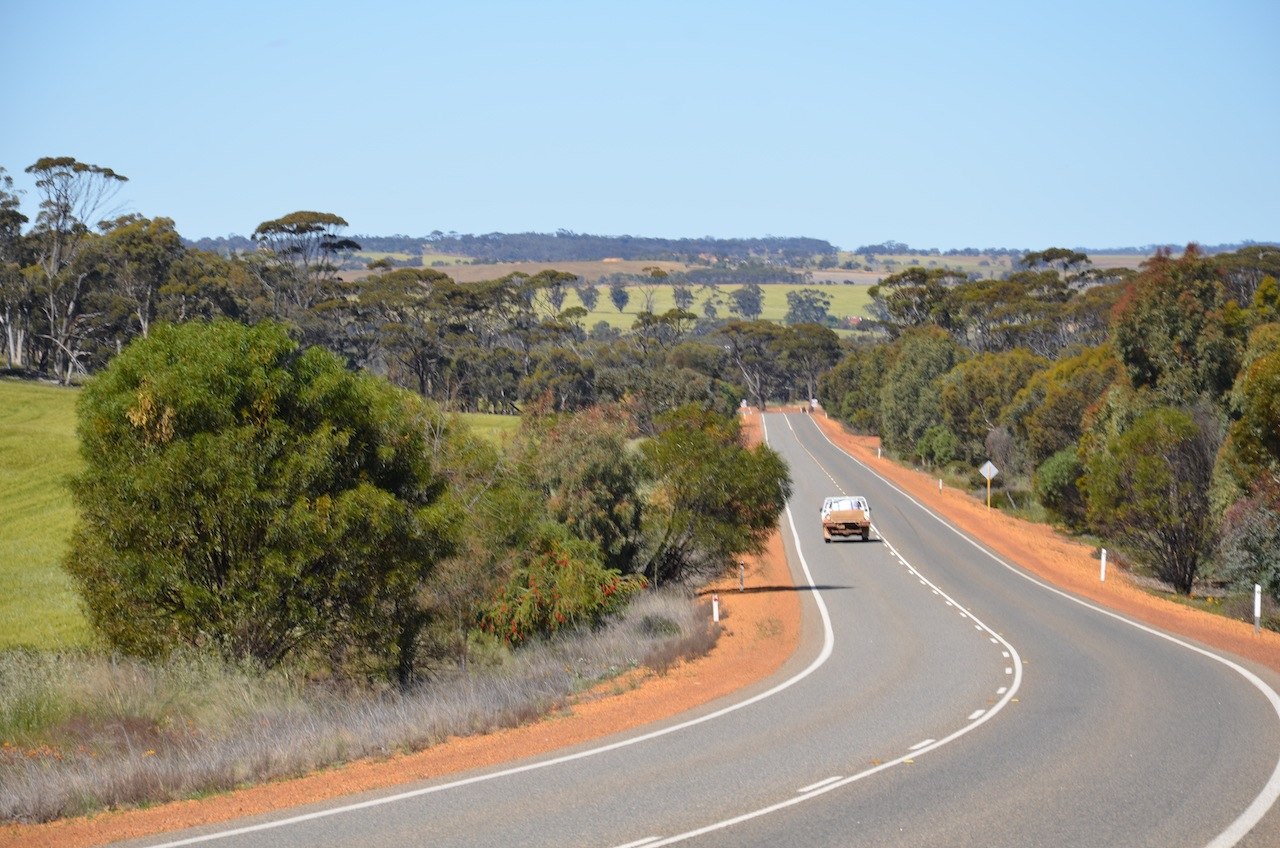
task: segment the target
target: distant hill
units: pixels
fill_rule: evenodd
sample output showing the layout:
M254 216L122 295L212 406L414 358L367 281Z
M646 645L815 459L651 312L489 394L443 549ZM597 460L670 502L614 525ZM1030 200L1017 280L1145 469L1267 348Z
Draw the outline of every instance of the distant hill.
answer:
M754 262L792 266L808 264L824 256L835 257L836 247L824 240L801 237L774 237L733 239L699 238L669 239L648 237L587 235L562 230L555 233L492 233L480 235L435 232L426 237L352 235L365 252L419 256L424 254L466 257L481 263L595 261L607 259L680 262L692 264ZM188 242L194 247L226 255L255 249L254 243L246 237L236 235Z

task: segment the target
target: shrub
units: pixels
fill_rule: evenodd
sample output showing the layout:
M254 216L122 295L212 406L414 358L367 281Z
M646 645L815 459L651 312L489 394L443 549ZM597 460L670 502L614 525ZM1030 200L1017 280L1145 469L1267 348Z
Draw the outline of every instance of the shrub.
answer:
M550 635L561 629L593 625L622 607L630 596L646 585L644 578L637 575L623 576L620 572L602 566L597 546L572 537L561 525L547 523L535 539L521 564L514 570L501 595L483 615L486 629L514 645L539 635Z
M1058 451L1038 467L1033 476L1033 492L1038 502L1072 527L1081 527L1084 520L1084 501L1077 485L1082 470L1076 449L1072 447Z

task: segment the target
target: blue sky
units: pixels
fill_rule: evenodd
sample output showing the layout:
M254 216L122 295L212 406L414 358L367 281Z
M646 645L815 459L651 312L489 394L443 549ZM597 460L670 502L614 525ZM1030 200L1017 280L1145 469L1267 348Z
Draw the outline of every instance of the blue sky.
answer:
M0 0L0 72L5 82L0 161L21 188L31 188L23 169L43 155L71 155L130 177L117 199L125 211L172 218L187 238L250 233L258 223L301 209L334 212L349 221L349 234L552 231L675 237L812 236L848 249L893 239L919 247L1104 247L1280 240L1280 4L1274 0L1183 2L719 2L571 3L87 2ZM23 211L35 217L35 195L26 193Z

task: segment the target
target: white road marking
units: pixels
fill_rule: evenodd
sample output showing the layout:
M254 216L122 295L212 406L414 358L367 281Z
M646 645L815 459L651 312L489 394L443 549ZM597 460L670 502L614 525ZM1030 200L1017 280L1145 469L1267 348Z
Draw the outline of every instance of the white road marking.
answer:
M981 709L975 711L968 716L968 720L972 721L982 716L986 711L982 709Z
M837 775L802 788L797 790L797 794L804 794L823 787L829 784L842 779L842 777Z
M657 841L662 837L659 836L651 836L616 847L618 848L639 848Z
M914 752L931 744L935 742L935 739L929 738L931 739L926 739L910 747L909 750Z
M997 689L997 694L1003 694L1007 691L1007 687L1001 687Z

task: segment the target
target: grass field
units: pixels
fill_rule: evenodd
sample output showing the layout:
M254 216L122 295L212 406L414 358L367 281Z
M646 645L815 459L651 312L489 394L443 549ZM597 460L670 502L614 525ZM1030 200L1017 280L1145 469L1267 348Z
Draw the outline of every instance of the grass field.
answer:
M861 285L831 285L771 284L761 286L764 295L762 320L782 321L788 309L786 293L806 288L818 289L831 298L830 314L838 318L849 316L867 317L868 287ZM585 327L590 328L602 320L619 329L630 329L639 314L646 309L644 287L629 287L630 299L624 311L620 313L609 300L609 290L601 285L596 308L584 320ZM675 306L671 286L654 286L653 291L653 312L660 315ZM741 286L732 285L720 287L718 314L723 317L730 317L728 294ZM704 291L694 288L695 300L691 310L696 315L701 315L705 297ZM575 291L566 297L565 308L581 304Z
M68 578L59 566L75 520L75 512L65 482L80 466L74 430L76 390L12 380L0 380L0 515L5 516L0 523L0 648L15 646L54 648L84 645L91 635Z
M505 415L497 415L482 413L459 413L458 417L476 434L500 446L511 436L519 426L520 420L519 416Z

